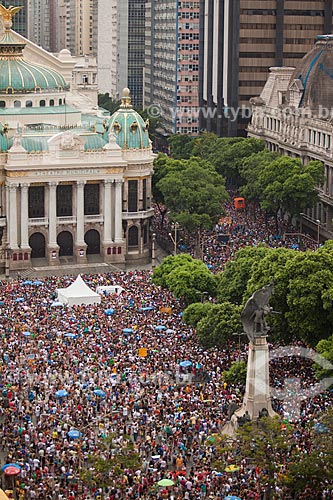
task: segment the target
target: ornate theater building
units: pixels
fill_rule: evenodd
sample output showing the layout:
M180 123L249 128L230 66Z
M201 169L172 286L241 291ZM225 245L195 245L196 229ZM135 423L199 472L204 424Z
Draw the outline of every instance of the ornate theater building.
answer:
M83 265L89 261L111 263L121 267L128 263L147 262L150 258L150 220L153 214L151 206L151 180L154 156L148 133L148 125L132 107L128 89L124 89L121 108L110 117L86 97L73 89L72 72L74 65L69 52L65 49L56 57L41 49L11 30L14 8L6 9L0 6L3 23L3 33L0 39L0 230L1 237L0 267L12 271L32 268L37 261L39 266L59 265L64 262Z

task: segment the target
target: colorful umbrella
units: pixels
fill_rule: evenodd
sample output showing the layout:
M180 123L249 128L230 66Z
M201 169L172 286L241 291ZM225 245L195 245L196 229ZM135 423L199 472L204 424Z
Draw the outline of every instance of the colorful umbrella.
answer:
M4 470L4 474L7 476L14 476L20 474L20 469L17 469L19 468L13 466L9 466Z
M160 331L165 331L167 329L165 325L157 325L153 328L155 328L155 330Z
M51 304L51 307L60 307L64 305L60 302L56 302L58 301L54 302Z
M10 463L8 464L4 464L6 465L2 466L1 470L4 472L8 467L14 467L18 469L19 470L21 470L21 466L17 465L19 464L14 463Z
M182 367L187 367L192 366L192 362L188 360L186 360L181 362L178 364Z
M64 336L68 338L72 338L72 339L76 338L76 335L72 333L65 333Z
M22 285L31 285L34 283L30 280L27 280L23 282L22 281Z
M146 306L148 307L143 307L139 308L139 311L144 312L154 310L154 307L150 306Z
M37 286L43 285L43 282L42 282L38 280L37 280L32 283Z
M121 331L124 333L134 333L134 330L131 328L125 328Z
M107 309L104 311L105 315L109 316L114 314L115 312L116 311L112 308L108 308L110 309Z
M94 394L100 397L105 397L106 395L106 393L100 389L95 389L94 392Z
M226 467L225 470L227 472L236 472L241 468L235 465L230 465Z
M59 390L55 393L56 397L58 397L59 398L68 396L68 392L65 390Z
M230 495L226 497L225 496L224 500L242 500L238 497L233 495Z
M170 486L174 485L174 481L165 478L165 479L160 480L157 484L160 486Z
M23 336L27 337L31 335L32 334L28 331L24 331L23 334Z
M82 433L80 431L76 430L73 429L68 432L68 436L72 439L77 439L81 437L82 437Z

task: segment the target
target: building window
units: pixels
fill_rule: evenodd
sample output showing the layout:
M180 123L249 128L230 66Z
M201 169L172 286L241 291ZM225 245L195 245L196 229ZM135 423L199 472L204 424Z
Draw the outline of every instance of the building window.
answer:
M54 105L55 104L53 99L51 99L49 104L52 108Z
M14 108L20 108L21 106L21 101L17 100L15 100L14 103Z
M28 107L33 107L33 102L31 100L27 100L29 101L26 101L25 105L28 109Z
M6 102L4 101L0 101L0 108L5 108L6 106Z
M84 188L84 215L95 215L100 213L100 193L99 184L86 184Z
M61 185L57 186L57 217L66 216L72 216L72 185Z
M30 186L28 193L28 214L29 218L41 218L45 217L45 213L44 190L44 186Z
M138 181L136 180L131 180L129 181L128 182L128 212L137 212L138 210Z
M40 104L39 102L40 106L41 107L45 107L46 105L46 101L44 100L40 100Z
M131 247L137 247L138 245L138 228L137 226L133 226L129 228L128 233L128 246Z

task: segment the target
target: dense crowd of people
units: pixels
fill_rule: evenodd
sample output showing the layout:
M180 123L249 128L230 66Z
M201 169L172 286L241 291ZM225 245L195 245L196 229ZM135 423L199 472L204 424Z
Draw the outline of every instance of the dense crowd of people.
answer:
M247 358L247 343L239 350L237 341L222 348L204 349L198 344L194 330L182 322L182 304L167 291L152 284L150 271L133 271L99 275L84 275L84 280L93 290L102 285L120 285L124 289L120 294L103 295L101 304L67 307L55 302L55 289L68 286L74 277L46 278L39 281L14 280L2 283L0 298L0 382L1 396L0 435L2 464L13 464L18 468L14 476L1 475L3 489L15 489L16 498L30 500L145 499L223 499L229 494L245 499L262 499L266 490L265 471L244 456L241 461L232 452L223 455L224 465L217 470L214 466L217 456L214 438L229 420L231 405L241 405L244 386L224 382L223 373L235 360ZM302 390L316 387L311 362L292 352L271 362L271 384L275 389L274 407L293 428L292 439L302 454L311 448L308 428L332 403L333 393L328 391L302 398ZM221 221L215 232L204 235L203 258L213 271L221 270L237 249L264 241L270 246L285 245L298 249L299 240L277 240L272 223L265 224L261 215L236 211L231 202L226 205L228 219ZM134 468L124 466L116 473L111 465L106 487L97 465L98 458L109 462L128 452L130 441L141 465ZM308 487L299 499L331 499L332 484L319 484L315 491ZM292 500L287 491L277 486L274 492L277 498ZM290 455L280 456L281 473L287 469ZM288 389L285 379L300 379L296 396L295 384ZM222 247L217 237L222 234L228 235L228 244ZM159 486L161 479L171 479L172 486ZM96 474L95 483L86 479L92 477ZM310 238L308 246L316 247ZM295 398L300 402L296 412ZM188 248L193 251L191 240Z

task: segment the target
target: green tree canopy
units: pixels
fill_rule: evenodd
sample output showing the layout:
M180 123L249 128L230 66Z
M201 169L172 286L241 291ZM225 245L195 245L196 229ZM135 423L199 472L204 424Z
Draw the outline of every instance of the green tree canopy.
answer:
M323 363L317 364L315 366L315 370L317 377L321 379L324 378L333 378L333 334L327 339L323 339L319 341L316 347L316 350L321 356L324 360L328 361L328 365L323 366Z
M162 287L170 290L176 297L184 300L186 304L200 301L203 293L213 297L216 295L216 278L202 261L194 259L189 254L182 254L177 256L170 256L164 259L161 264L154 271L152 279L154 283Z
M242 304L248 281L250 279L255 268L267 254L270 254L271 249L263 245L258 247L247 247L240 250L236 253L234 260L228 262L224 271L218 274L218 301L221 302L229 301L238 304Z
M170 150L170 154L173 159L180 159L178 160L189 159L192 155L192 151L194 144L194 139L187 134L173 134L168 138L168 142Z
M171 160L167 161L167 172L165 176L157 182L157 187L162 194L166 204L170 211L170 218L180 224L184 229L190 233L194 232L197 239L197 247L199 244L200 234L200 230L207 229L211 229L218 220L222 211L222 204L228 197L223 178L217 174L213 166L206 161L195 158L189 160L179 161Z
M210 302L206 302L202 303L198 302L189 305L185 310L182 318L183 322L191 326L196 327L198 322L204 317L208 316L213 306Z
M98 105L105 109L109 111L111 115L115 112L120 108L120 101L116 100L111 97L110 97L109 93L104 93L106 94L99 94L98 97Z
M231 335L236 332L241 334L242 330L242 324L240 319L241 307L229 302L225 302L213 306L208 315L202 318L197 325L197 336L200 343L206 348L225 345L230 340L235 338Z
M243 361L239 361L241 362L236 362L232 363L230 368L222 373L222 380L228 384L245 384L246 380L247 368L247 363Z

